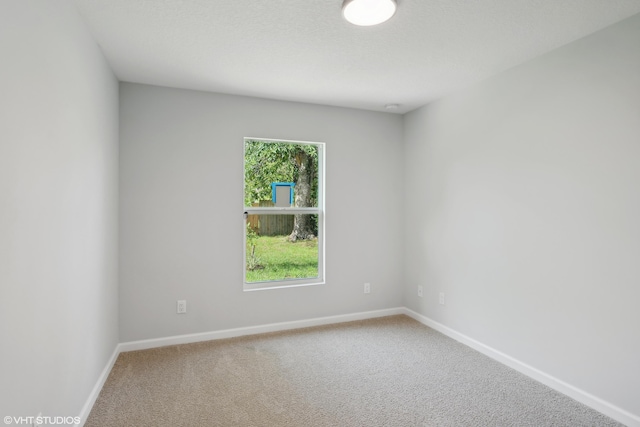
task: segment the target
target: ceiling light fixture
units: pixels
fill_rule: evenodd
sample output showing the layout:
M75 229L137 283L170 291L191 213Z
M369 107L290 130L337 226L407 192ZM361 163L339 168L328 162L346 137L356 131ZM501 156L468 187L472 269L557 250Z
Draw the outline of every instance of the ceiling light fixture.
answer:
M343 15L347 21L355 25L362 26L370 26L380 24L388 20L395 14L397 6L396 0L344 0L342 8Z

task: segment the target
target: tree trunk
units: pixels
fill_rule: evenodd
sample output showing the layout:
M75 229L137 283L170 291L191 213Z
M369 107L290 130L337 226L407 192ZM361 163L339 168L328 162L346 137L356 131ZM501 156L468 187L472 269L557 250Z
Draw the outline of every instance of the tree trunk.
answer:
M312 172L312 159L305 151L299 150L295 156L295 160L298 171L298 176L295 188L295 194L294 207L309 207L310 203L311 189L313 173ZM288 239L293 242L300 240L312 239L315 237L313 233L309 214L294 214L294 225L293 230Z

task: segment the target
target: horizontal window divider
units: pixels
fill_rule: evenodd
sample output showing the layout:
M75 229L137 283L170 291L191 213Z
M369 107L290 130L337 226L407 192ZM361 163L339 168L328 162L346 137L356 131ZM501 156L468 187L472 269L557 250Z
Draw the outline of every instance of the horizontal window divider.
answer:
M297 214L318 214L322 212L322 209L317 207L301 208L293 208L273 207L268 208L245 208L244 215L277 214L288 215Z

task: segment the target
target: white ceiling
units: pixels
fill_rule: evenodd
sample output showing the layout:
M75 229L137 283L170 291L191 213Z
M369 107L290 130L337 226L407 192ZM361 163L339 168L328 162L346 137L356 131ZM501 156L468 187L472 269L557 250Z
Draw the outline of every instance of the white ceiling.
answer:
M640 12L640 0L398 0L398 12L389 22L376 27L356 27L346 22L341 15L342 0L74 0L117 76L122 81L382 111L385 104L399 103L398 114L410 111L450 92L500 72Z

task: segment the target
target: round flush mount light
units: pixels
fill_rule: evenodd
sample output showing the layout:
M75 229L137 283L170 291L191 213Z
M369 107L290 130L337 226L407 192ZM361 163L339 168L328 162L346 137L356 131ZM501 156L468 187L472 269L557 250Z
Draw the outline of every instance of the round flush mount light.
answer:
M342 8L343 14L346 20L354 25L363 26L370 26L380 24L391 18L395 13L397 7L396 0L344 0Z

